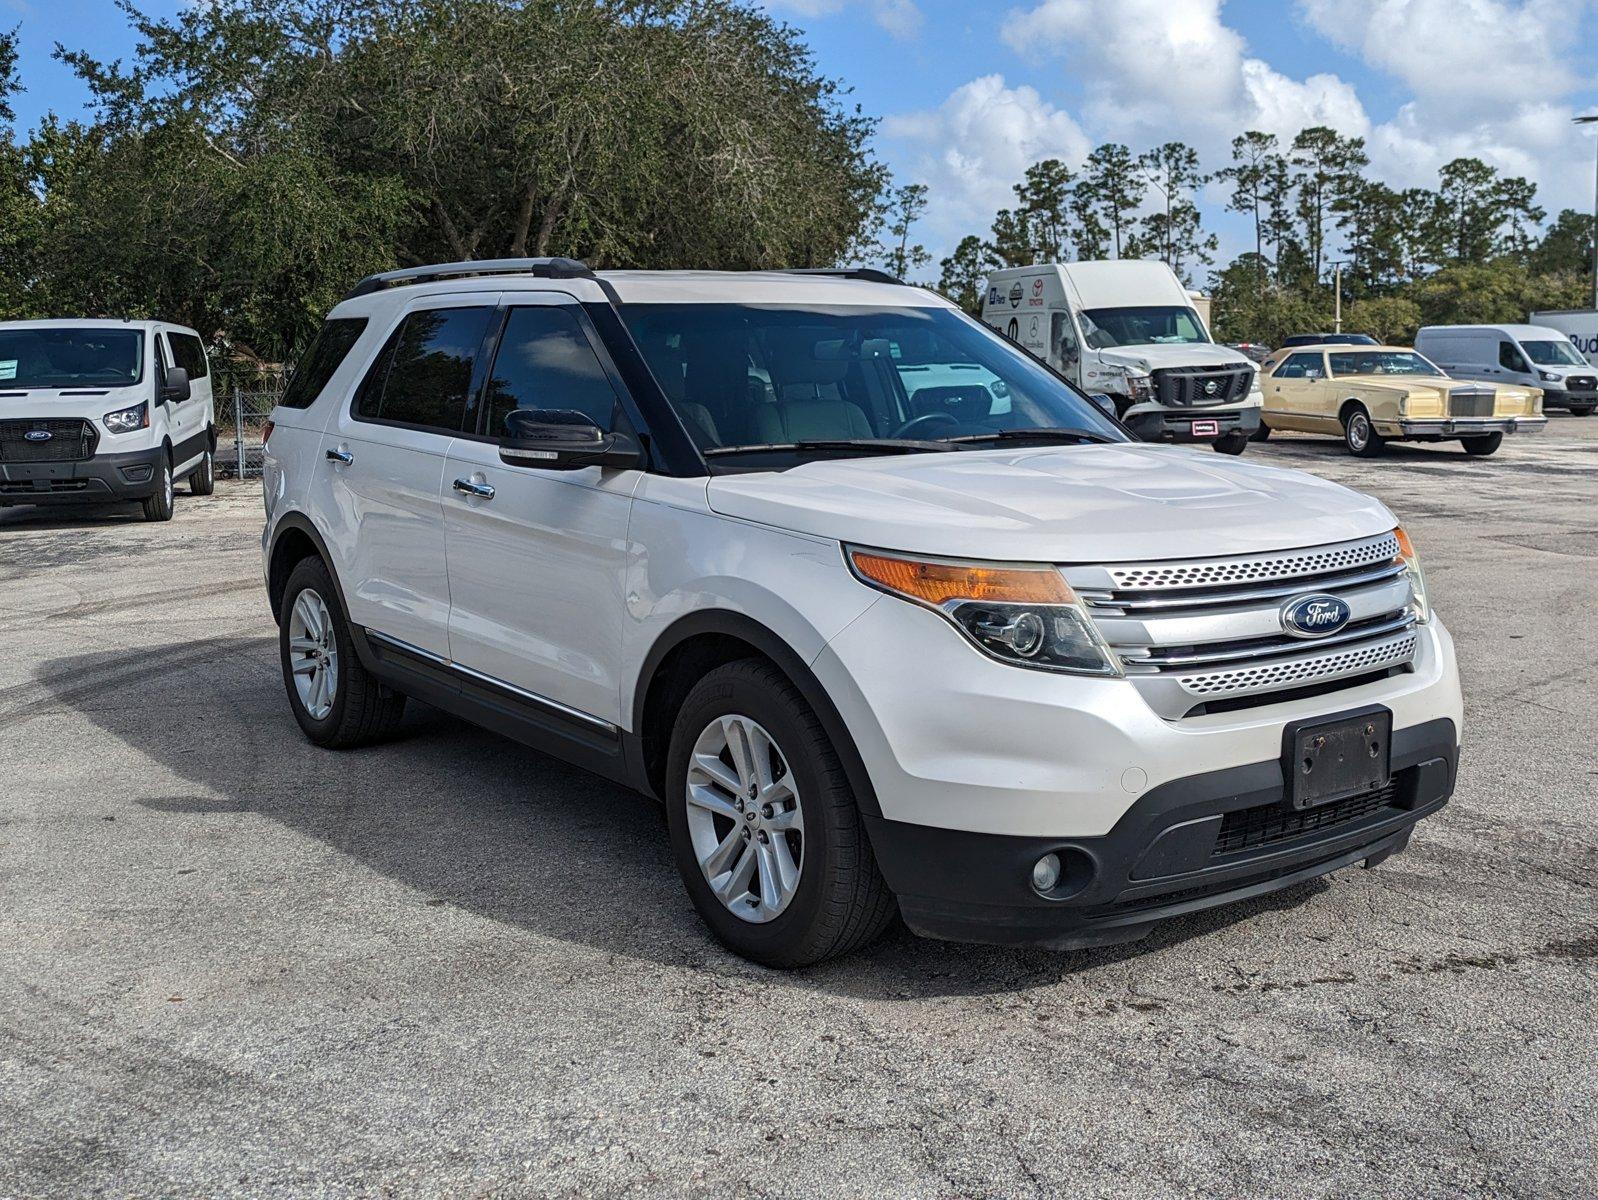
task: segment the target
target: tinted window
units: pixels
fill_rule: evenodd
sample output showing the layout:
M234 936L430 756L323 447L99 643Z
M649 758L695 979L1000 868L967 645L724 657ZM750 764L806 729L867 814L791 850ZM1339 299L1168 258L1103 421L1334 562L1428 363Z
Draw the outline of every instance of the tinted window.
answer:
M205 378L208 374L207 358L202 344L199 338L193 335L173 332L167 334L175 364L187 372L191 380Z
M493 310L485 306L416 311L408 315L385 350L386 370L376 370L363 388L357 411L359 416L395 423L451 431L464 430L474 367Z
M488 433L495 438L506 435L505 416L516 409L554 409L580 412L606 431L612 428L616 396L605 373L574 314L560 306L516 307L510 313L487 387Z
M355 344L367 325L366 318L338 318L327 321L293 369L279 403L290 408L307 408L313 403Z
M1499 349L1499 359L1501 366L1511 371L1524 372L1530 370L1514 344L1507 341L1501 341Z

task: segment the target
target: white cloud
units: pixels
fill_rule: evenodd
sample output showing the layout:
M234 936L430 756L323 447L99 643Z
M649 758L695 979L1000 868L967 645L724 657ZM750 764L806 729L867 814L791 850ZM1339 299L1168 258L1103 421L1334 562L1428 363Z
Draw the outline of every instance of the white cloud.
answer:
M1057 158L1078 167L1089 149L1089 141L1070 114L1050 104L1033 87L1008 87L1002 74L980 77L958 88L936 109L888 117L882 125L883 135L904 148L905 154L895 156L899 181L928 184L930 206L920 236L944 254L965 233L986 231L997 209L1014 204L1013 186L1020 181L1027 167L1046 158Z
M869 0L854 7L868 11L873 21L893 37L906 40L918 36L922 25L923 16L915 0ZM764 6L780 15L789 15L803 19L813 19L833 16L845 10L845 0L761 0Z

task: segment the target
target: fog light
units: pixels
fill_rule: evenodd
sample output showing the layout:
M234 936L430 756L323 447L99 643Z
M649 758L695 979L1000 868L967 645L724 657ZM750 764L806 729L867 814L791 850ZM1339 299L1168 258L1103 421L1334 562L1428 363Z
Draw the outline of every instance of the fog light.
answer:
M124 478L130 482L147 482L152 476L152 467L148 465L121 468Z
M1033 866L1031 876L1033 888L1041 893L1051 892L1058 884L1061 877L1061 860L1057 854L1051 852L1041 857Z

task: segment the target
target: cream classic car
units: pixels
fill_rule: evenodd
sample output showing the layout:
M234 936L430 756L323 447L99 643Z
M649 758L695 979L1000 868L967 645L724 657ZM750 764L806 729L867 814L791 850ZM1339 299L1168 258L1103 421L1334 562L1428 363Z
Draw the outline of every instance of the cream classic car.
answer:
M1279 430L1341 434L1350 454L1377 456L1387 440L1461 441L1467 453L1484 456L1497 451L1504 434L1541 429L1546 423L1540 389L1451 380L1438 367L1408 347L1323 345L1280 349L1262 365L1263 413L1257 440Z

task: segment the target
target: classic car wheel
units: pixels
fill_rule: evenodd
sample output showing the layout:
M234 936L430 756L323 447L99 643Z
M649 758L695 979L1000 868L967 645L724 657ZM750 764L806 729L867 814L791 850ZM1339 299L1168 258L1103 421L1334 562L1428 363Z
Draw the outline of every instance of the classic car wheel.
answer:
M1367 411L1361 406L1354 406L1345 413L1343 420L1345 446L1351 454L1361 457L1374 457L1381 454L1385 440L1374 430Z
M1467 454L1475 456L1486 456L1495 453L1502 444L1503 436L1502 432L1494 432L1485 436L1468 438L1463 440L1463 448Z

